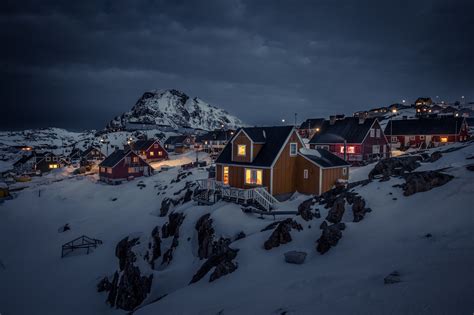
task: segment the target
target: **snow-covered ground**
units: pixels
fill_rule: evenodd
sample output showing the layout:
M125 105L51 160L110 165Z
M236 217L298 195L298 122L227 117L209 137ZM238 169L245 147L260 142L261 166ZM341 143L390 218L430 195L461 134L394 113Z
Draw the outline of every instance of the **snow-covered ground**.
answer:
M272 231L259 232L274 219L244 214L237 205L221 201L210 207L189 202L172 210L186 214L180 230L180 241L171 264L166 268L155 271L151 293L136 314L454 314L471 314L473 310L474 274L474 213L471 206L474 201L474 172L466 170L465 165L474 163L469 157L474 155L474 143L459 150L444 154L440 160L422 165L420 170L445 168L455 178L442 187L407 197L403 196L401 188L392 187L402 181L395 178L385 182L376 181L353 190L364 197L372 211L360 222L354 223L348 207L344 217L347 227L339 244L323 256L315 251L315 242L321 234L319 227L328 210L320 208L322 218L307 222L298 217L292 217L304 227L303 231L290 231L294 241L268 251L262 248ZM116 244L127 235L148 235L155 226L162 226L168 219L157 216L163 198L183 188L185 181L208 177L204 169L193 170L193 174L178 183L172 183L179 171L178 167L113 187L98 182L95 176L66 177L61 181L28 188L19 192L17 197L0 205L0 314L127 314L105 305L106 295L97 293L96 286L99 280L117 270ZM209 284L208 275L198 282L188 286L189 281L203 262L195 255L197 243L196 220L206 213L211 213L216 236L233 237L242 230L247 236L232 243L230 247L240 249L237 256L238 270ZM74 255L61 259L61 245L83 234L103 240L103 244L88 255ZM290 250L302 250L309 253L303 266L284 263L283 253ZM280 206L280 210L294 210L308 196L298 194ZM400 271L402 282L384 286L383 278L395 270ZM194 154L186 154L161 163L170 165L194 161ZM365 178L371 169L367 167L351 170L351 181ZM73 230L58 234L58 228L68 222ZM140 180L147 186L142 189L137 185ZM432 238L423 237L431 232Z

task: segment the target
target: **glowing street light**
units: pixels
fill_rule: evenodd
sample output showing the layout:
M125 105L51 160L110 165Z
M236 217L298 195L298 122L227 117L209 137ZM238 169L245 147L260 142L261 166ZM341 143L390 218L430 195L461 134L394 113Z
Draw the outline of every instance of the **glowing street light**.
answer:
M281 123L285 123L285 119L280 120L283 122Z

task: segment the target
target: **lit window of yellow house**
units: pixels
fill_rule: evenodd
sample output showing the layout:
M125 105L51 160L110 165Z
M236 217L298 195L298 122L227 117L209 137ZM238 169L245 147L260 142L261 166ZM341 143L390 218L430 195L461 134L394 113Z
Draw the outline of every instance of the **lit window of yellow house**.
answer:
M245 172L245 183L251 185L262 185L262 182L263 174L262 170L250 169L246 169Z
M223 183L226 185L230 184L229 183L229 168L228 166L224 166L223 169Z
M446 137L441 137L440 139L442 143L444 143L448 142L448 138Z
M59 165L57 164L49 164L49 168L51 169L55 169L59 168Z
M238 145L238 156L245 156L246 154L246 145Z

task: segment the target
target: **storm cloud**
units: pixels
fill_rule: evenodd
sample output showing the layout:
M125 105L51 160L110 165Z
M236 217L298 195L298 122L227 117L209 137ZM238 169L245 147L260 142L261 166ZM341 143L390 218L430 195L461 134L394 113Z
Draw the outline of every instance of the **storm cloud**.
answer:
M283 118L292 121L295 111L301 119L310 116L326 116L332 113L350 113L357 110L399 102L403 99L412 100L419 96L436 96L453 102L465 94L467 100L474 100L473 80L474 19L470 16L474 9L472 1L268 1L221 0L203 1L9 1L4 2L0 16L1 56L0 102L0 129L55 126L78 129L101 128L114 116L130 108L145 90L175 88L223 108L250 124L276 124Z

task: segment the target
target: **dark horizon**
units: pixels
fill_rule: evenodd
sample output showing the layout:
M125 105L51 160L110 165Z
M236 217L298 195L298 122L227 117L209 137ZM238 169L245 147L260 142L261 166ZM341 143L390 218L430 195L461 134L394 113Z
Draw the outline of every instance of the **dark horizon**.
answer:
M464 96L466 101L474 101L473 80L474 20L467 14L474 11L474 1L404 1L390 4L377 1L307 2L255 2L240 0L202 2L196 1L138 1L131 3L123 1L87 1L75 2L29 0L24 2L6 1L0 14L2 42L7 43L1 53L0 97L1 101L0 130L52 127L80 130L103 128L110 119L130 109L146 90L175 88L226 110L249 124L279 124L282 118L293 122L293 113L297 112L299 122L310 117L325 117L337 113L349 114L356 111L398 103L405 98L411 104L417 97L426 96L452 102Z

